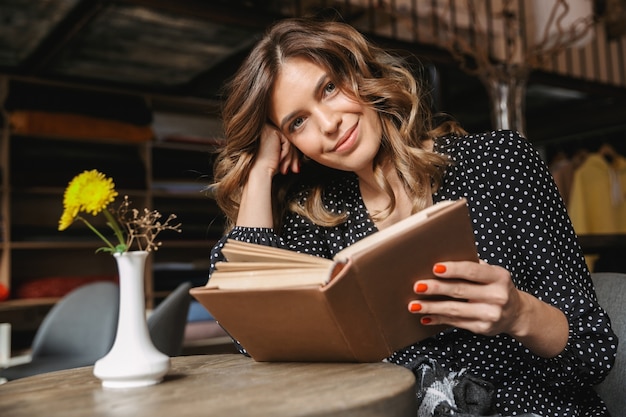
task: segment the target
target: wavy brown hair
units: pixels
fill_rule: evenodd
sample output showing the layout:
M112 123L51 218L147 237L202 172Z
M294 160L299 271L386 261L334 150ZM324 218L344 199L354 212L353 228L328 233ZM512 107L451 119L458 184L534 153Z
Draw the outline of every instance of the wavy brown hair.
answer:
M239 209L242 190L257 152L261 131L269 119L271 90L282 66L290 57L305 58L325 69L337 87L352 98L375 109L381 121L383 135L380 149L374 160L374 170L379 186L390 196L390 205L385 211L375 215L383 218L395 208L395 198L381 167L384 161L391 161L413 201L413 212L425 207L430 199L430 194L441 183L443 172L448 161L445 156L426 150L423 141L450 133L464 133L456 124L447 123L434 128L425 94L404 61L367 41L363 35L350 25L340 22L293 18L279 21L268 30L226 85L224 106L222 113L226 143L220 153L214 166L215 192L216 200L228 219L227 228L232 228ZM308 175L316 180L310 186L304 203L286 200L288 189L299 175L275 176L273 188L273 215L275 228L279 228L285 210L294 210L319 225L336 225L344 220L344 216L329 212L323 207L322 196L325 182L333 172L309 161L303 164L303 173L321 169L325 175Z

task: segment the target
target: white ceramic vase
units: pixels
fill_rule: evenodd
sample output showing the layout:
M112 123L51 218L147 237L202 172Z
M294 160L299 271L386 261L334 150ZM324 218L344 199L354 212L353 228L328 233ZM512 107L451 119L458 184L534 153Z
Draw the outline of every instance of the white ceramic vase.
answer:
M152 342L147 325L145 311L144 286L144 273L148 251L132 251L119 254L114 254L119 272L120 298L120 305L116 339L109 353L95 363L93 375L102 380L103 387L110 388L129 388L147 386L159 383L170 369L170 358L156 349Z

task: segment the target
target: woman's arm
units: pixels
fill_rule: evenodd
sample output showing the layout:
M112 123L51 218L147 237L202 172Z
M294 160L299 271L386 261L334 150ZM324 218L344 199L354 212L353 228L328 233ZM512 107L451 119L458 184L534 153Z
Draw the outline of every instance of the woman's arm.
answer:
M454 153L459 156L454 167L456 180L460 183L476 181L471 187L471 193L480 188L480 195L468 194L476 210L477 244L492 267L478 265L461 276L482 286L482 294L474 292L478 306L459 303L448 307L447 314L453 314L454 309L477 308L472 312L475 322L476 333L489 334L500 331L511 336L527 349L519 352L521 358L543 374L543 378L556 384L593 385L601 381L610 369L615 357L616 339L606 313L598 304L583 256L556 187L545 164L529 142L515 133L503 131L467 138L455 143ZM429 292L437 284L424 281ZM446 262L446 275L455 268ZM424 302L420 314L432 307ZM502 285L491 286L492 281L501 281ZM417 282L415 290L426 289ZM476 291L460 288L453 291ZM564 343L565 329L569 332Z
M215 263L226 260L221 251L227 239L232 239L269 245L278 247L282 246L280 237L276 235L273 229L274 223L272 205L272 183L274 175L279 171L284 174L291 170L299 173L299 159L296 151L284 137L273 127L266 125L260 135L258 151L253 160L253 164L242 190L240 205L234 228L221 238L211 250L209 276L210 277L215 268Z
M291 170L295 173L299 172L299 159L295 150L283 135L282 135L273 127L266 125L261 134L259 148L246 183L243 189L236 225L246 227L256 227L273 228L271 190L273 177L279 171L284 174Z

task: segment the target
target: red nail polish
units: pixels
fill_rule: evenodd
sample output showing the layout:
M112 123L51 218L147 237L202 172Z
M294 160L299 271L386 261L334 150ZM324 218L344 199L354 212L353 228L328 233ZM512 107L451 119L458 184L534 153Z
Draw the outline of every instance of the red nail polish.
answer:
M412 312L418 312L422 309L422 305L418 303L411 303L409 306L409 311Z
M422 293L427 291L428 287L427 284L423 283L419 283L415 286L414 291L414 292L418 293Z
M433 267L433 271L436 273L440 273L438 274L445 273L447 269L445 265L440 264L437 264Z
M424 317L421 319L421 323L424 324L430 324L432 321L432 319L428 317Z

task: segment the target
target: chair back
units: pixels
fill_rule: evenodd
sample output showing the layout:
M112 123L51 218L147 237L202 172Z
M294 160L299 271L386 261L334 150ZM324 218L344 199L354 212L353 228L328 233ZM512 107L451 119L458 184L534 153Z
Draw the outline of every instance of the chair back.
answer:
M598 272L591 275L595 286L599 303L607 312L611 320L612 327L619 340L617 358L613 369L602 383L596 386L596 390L606 403L612 416L626 416L626 396L624 390L626 386L626 273Z
M182 348L189 309L191 301L191 296L189 293L191 286L191 282L185 282L181 284L160 303L157 306L149 317L147 322L150 335L156 348L163 353L171 357L180 355Z
M91 364L108 353L112 346L116 335L119 306L119 288L117 284L110 282L98 282L80 286L66 295L48 312L36 333L32 345L32 355L33 359L40 357L82 357L87 365Z

